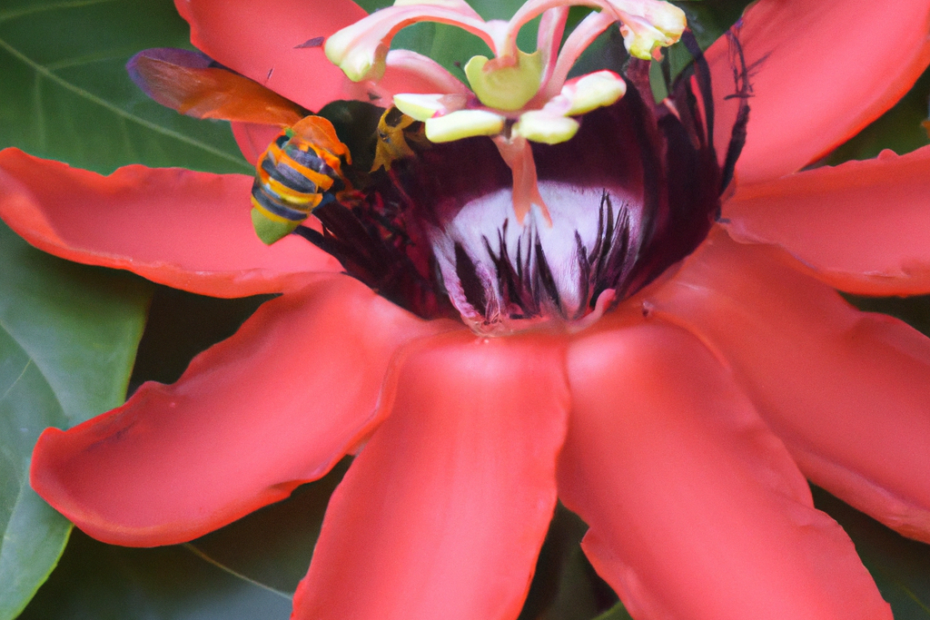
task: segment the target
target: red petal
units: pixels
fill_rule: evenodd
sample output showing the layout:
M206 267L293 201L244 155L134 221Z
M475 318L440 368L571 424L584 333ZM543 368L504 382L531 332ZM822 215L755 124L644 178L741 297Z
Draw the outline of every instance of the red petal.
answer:
M559 468L560 499L591 526L582 546L598 571L616 590L634 618L641 620L782 620L788 618L891 620L891 613L856 554L851 541L835 522L812 507L809 489L781 442L769 432L729 374L700 342L685 331L654 320L583 338L569 350L568 367L574 413Z
M304 283L308 272L342 270L337 261L300 238L287 238L269 249L254 234L248 211L252 178L242 175L217 175L177 169L151 169L136 165L123 167L107 177L58 162L35 158L13 148L0 151L0 218L35 247L67 259L89 264L126 269L159 283L197 293L222 297L236 297L287 290Z
M425 323L407 314L347 276L325 276L303 290L269 301L231 338L198 355L176 385L145 383L125 405L65 432L52 428L42 434L34 453L31 472L33 488L85 532L105 542L133 546L149 546L178 543L205 534L267 504L283 499L300 483L320 477L379 422L376 406L383 378L397 347L410 339L436 331L443 323Z
M804 473L813 482L906 535L930 543L930 340L906 325L887 316L862 313L848 305L832 289L786 266L789 258L771 247L739 245L717 233L651 301L656 308L709 342L725 357L768 425L783 439Z
M213 59L311 110L318 110L330 101L343 98L354 88L341 70L327 60L321 47L299 47L313 39L327 36L365 17L367 13L351 0L276 0L272 2L256 2L252 0L175 0L176 9L191 26L191 42Z
M235 139L246 160L254 166L267 149L268 145L282 132L279 126L250 123L231 122L231 127Z
M816 276L830 285L851 292L878 295L906 295L930 292L930 147L926 147L900 158L888 150L874 160L847 163L835 168L821 168L799 173L774 181L743 187L724 206L723 216L730 221L728 231L736 240L779 244L811 268Z
M751 109L746 146L737 166L739 181L758 182L796 171L846 140L884 112L906 93L930 62L930 0L901 0L893 5L869 0L761 0L746 10L738 36L744 49L752 86ZM708 50L707 57L713 73L716 111L715 143L722 158L729 139L739 99L723 99L735 91L728 41L723 37Z
M309 572L296 593L294 618L406 620L512 620L519 614L555 503L555 462L566 431L568 396L560 343L541 337L482 339L466 333L429 341L399 364L392 412L360 454L332 498Z

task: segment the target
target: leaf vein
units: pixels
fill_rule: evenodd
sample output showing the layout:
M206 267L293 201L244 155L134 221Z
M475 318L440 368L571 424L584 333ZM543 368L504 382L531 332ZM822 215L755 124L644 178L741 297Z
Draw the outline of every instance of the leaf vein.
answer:
M930 614L930 607L922 601L920 597L909 588L907 586L901 585L900 587L904 590L905 594L910 598L926 613Z
M12 382L8 388L0 398L0 402L6 399L14 388L24 376L28 369L33 363L31 356L27 361L18 377Z
M40 364L35 363L36 357L22 341L16 337L14 333L4 321L0 317L0 328L16 343L39 373L46 385L54 396L56 401L64 413L64 400L61 394L56 391L54 383L42 368ZM22 374L15 380L18 381L22 376ZM24 368L23 374L26 369Z
M183 547L201 559L214 566L235 577L243 580L259 587L282 597L289 601L293 598L286 593L255 580L234 570L210 557L191 543L185 543Z
M134 50L129 48L123 48L119 49L109 49L95 53L71 58L64 58L58 61L44 65L48 70L53 72L80 67L99 62L103 62L122 59L132 54Z
M225 160L246 167L245 163L238 158L172 130L167 129L147 120L125 111L88 91L71 83L29 58L0 37L0 47L28 66L40 76L44 77L71 92L106 109L117 116L134 122L150 130L175 139L200 149Z
M7 11L0 13L0 23L28 15L43 12L62 9L78 8L82 7L115 2L117 0L64 0L64 1L52 3L42 6L36 6Z

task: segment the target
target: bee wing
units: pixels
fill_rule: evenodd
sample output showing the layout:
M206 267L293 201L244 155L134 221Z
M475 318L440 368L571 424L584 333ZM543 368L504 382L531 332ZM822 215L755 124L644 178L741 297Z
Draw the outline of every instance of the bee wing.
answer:
M248 78L216 65L207 57L197 52L168 48L156 48L137 53L126 65L131 78L146 94L159 103L188 116L273 125L285 127L296 123L307 114L301 107Z

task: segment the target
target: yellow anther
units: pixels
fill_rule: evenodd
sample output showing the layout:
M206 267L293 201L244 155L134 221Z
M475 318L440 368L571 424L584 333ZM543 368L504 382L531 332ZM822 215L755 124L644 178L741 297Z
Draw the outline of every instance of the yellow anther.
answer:
M403 113L419 121L426 121L445 109L445 105L440 101L446 96L441 94L398 94L393 97L394 105Z
M481 110L459 110L443 116L428 119L425 123L427 138L434 143L447 142L474 136L490 136L498 134L503 130L505 121L504 117L489 111Z
M556 144L568 141L575 135L579 128L579 124L575 119L559 116L554 116L542 111L531 111L523 114L513 128L513 133L533 142L549 144Z
M571 99L571 106L565 115L574 116L585 114L597 108L611 105L621 98L626 92L626 83L617 75L609 71L602 71L590 74L581 78L570 87L571 93L566 92L569 88L563 89L563 93Z

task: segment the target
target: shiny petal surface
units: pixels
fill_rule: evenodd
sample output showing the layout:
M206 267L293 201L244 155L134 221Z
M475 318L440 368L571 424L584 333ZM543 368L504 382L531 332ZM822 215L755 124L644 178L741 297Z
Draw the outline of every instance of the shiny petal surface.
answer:
M230 338L196 357L176 385L145 383L125 405L64 432L52 428L42 434L33 455L31 480L34 489L85 532L105 542L131 546L150 546L178 543L200 536L263 506L284 498L300 483L320 477L379 422L376 405L384 376L397 347L411 339L437 330L443 323L426 323L397 308L347 276L323 276L303 290L267 302Z
M280 127L273 125L237 122L232 122L231 126L234 137L243 155L248 162L255 165L268 146L281 131Z
M681 272L649 300L659 313L683 325L716 348L733 368L736 376L770 427L786 444L805 475L816 484L907 536L930 543L930 340L898 320L882 315L862 313L849 305L830 288L790 268L791 258L773 247L737 244L719 233L686 262Z
M639 320L637 324L583 338L571 347L567 361L573 406L572 421L559 469L559 498L591 526L582 545L600 575L609 581L636 620L783 620L787 618L827 620L891 620L891 613L840 526L813 507L808 487L781 442L770 433L724 367L697 339L680 328L655 320Z
M887 150L874 160L849 162L834 168L825 167L790 175L781 179L739 188L733 198L725 203L722 216L729 221L727 231L739 241L778 244L811 268L816 276L832 286L855 293L878 295L905 295L930 293L930 146L900 157Z
M930 61L930 0L901 0L893 5L867 0L761 0L746 10L738 36L744 50L752 88L749 104L751 109L746 146L737 165L737 179L745 183L770 179L796 171L829 151L879 116L905 94ZM735 116L738 99L723 100L735 92L733 63L727 38L722 37L706 52L713 76L717 119L714 136L720 158L724 156Z
M458 80L437 62L426 56L407 50L400 49L389 52L386 59L387 66L384 77L378 82L377 86L392 95L402 93L446 93L465 94L469 92L463 83ZM389 106L393 104L389 99L378 105Z
M341 70L327 60L321 46L300 47L309 41L329 35L365 17L367 13L351 0L308 1L304 0L276 0L270 3L251 0L174 0L180 14L191 25L191 43L210 57L308 109L316 111L332 100L347 98L345 93L355 90Z
M152 169L136 165L123 167L107 177L58 162L39 159L12 148L0 151L0 217L21 236L40 249L69 260L127 270L168 286L206 295L233 297L284 291L301 285L309 272L341 271L337 261L300 238L287 238L269 249L255 235L248 212L252 178L242 175L219 175L176 169Z
M386 401L392 412L360 454L331 500L310 569L296 593L294 618L321 620L436 620L512 620L518 616L555 503L555 465L566 431L568 396L561 345L541 336L483 340L469 333L441 337L412 352L398 368L394 402Z

